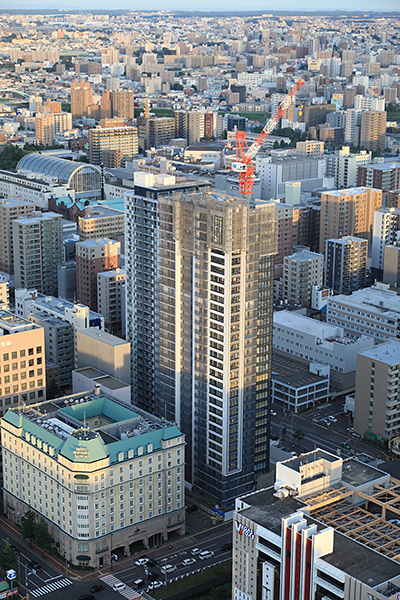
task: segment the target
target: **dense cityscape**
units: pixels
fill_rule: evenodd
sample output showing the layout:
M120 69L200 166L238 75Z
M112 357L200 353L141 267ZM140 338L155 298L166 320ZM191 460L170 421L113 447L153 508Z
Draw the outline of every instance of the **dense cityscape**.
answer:
M0 520L0 598L105 598L192 600L399 600L400 593L400 21L397 12L203 12L123 10L10 10L0 12Z

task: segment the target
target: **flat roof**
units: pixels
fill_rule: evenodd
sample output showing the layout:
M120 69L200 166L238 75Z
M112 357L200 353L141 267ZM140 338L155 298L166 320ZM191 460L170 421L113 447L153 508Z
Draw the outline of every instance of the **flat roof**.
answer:
M386 473L376 468L353 458L350 458L343 461L342 472L342 481L351 486L356 487L363 485L369 482L372 482L386 474Z
M323 382L328 386L329 385L327 377L321 377L313 373L310 373L308 364L297 362L285 356L280 355L273 351L272 358L272 375L271 377L274 381L287 384L293 387L302 387Z
M120 242L109 238L95 238L97 239L92 239L84 241L77 242L77 244L81 247L93 248L98 247L104 245L111 245L120 244Z
M103 205L95 205L91 205L85 208L85 212L84 216L78 217L83 220L96 218L117 217L124 218L124 212L117 209L108 207Z
M287 257L293 260L298 261L305 261L317 258L318 257L322 257L323 259L323 254L316 253L309 251L303 250L305 251L296 252L293 254Z
M95 327L90 327L83 330L78 330L78 335L83 335L102 342L115 347L123 345L129 345L129 342L125 340L111 334L105 331L100 330Z
M378 361L391 366L395 365L400 364L400 341L394 339L387 342L380 344L369 349L358 352L361 355Z
M364 193L370 190L376 192L383 191L374 188L360 187L352 187L354 188L349 188L340 190L336 190L324 191L323 194L325 195L338 197L358 195L362 193Z
M315 450L289 459L283 463L293 470L300 472L300 467L307 464L311 464L317 461L322 460L332 463L342 460L339 456L330 453L320 449Z
M274 326L280 325L298 330L304 333L309 334L325 339L331 337L336 337L343 332L341 328L291 311L284 310L282 311L275 311L273 315L273 322Z
M24 206L28 206L34 208L35 206L34 202L24 200L20 198L9 198L5 199L1 199L0 202L0 206L13 207ZM1 177L1 170L0 172L0 179Z

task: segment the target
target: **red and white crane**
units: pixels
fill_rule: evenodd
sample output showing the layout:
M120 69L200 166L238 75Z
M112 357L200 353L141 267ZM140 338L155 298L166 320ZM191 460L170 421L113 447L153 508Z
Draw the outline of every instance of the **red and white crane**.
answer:
M240 173L239 182L239 190L242 195L247 196L251 195L253 191L254 179L255 178L253 160L267 138L271 133L283 115L285 111L290 105L293 99L304 82L302 78L296 84L285 97L280 104L250 147L247 146L246 136L246 132L242 131L236 132L236 161L232 166L233 171Z

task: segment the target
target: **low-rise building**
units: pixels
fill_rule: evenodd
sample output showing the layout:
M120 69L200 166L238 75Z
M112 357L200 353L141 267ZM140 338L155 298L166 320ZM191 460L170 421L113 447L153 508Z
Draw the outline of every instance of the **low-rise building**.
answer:
M345 336L341 327L336 327L320 321L301 315L296 312L284 310L274 312L273 321L273 347L276 352L283 353L303 362L329 365L331 390L347 390L355 387L356 356L357 352L374 346L374 339L365 337L359 340L354 340Z
M320 598L333 600L346 599L397 600L400 593L400 569L398 547L398 526L392 521L400 517L400 498L398 481L383 471L353 459L345 460L334 454L317 449L311 452L276 463L276 485L236 499L233 523L232 599L237 600L278 599L283 600Z
M395 291L390 290L390 285L377 282L373 286L354 292L351 296L343 295L330 296L328 300L326 320L328 324L342 328L347 336L354 339L364 336L368 336L378 341L386 341L392 338L400 338L400 298Z
M3 450L4 504L8 521L19 524L28 508L44 519L59 551L72 565L83 565L97 568L108 565L110 554L131 554L139 549L167 541L173 533L183 534L185 530L184 467L184 436L175 425L113 398L101 394L98 386L94 391L62 398L29 406L16 407L8 410L0 423Z
M90 328L77 331L77 354L76 367L79 368L87 366L91 366L106 373L115 378L121 380L126 383L130 384L130 355L131 343L104 331L101 331L95 327Z
M90 366L77 369L72 371L72 390L74 394L78 393L82 393L89 389L93 388L96 384L100 385L100 392L115 397L129 404L131 403L131 388L128 384Z
M0 309L0 418L5 413L8 407L17 405L35 403L46 399L45 358L45 341L43 328L8 311Z

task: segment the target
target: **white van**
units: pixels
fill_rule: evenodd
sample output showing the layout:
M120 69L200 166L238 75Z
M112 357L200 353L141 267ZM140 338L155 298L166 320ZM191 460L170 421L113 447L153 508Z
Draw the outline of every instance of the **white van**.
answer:
M113 591L118 592L119 592L125 589L126 586L125 583L121 582L117 582L119 583L115 583L112 587Z

